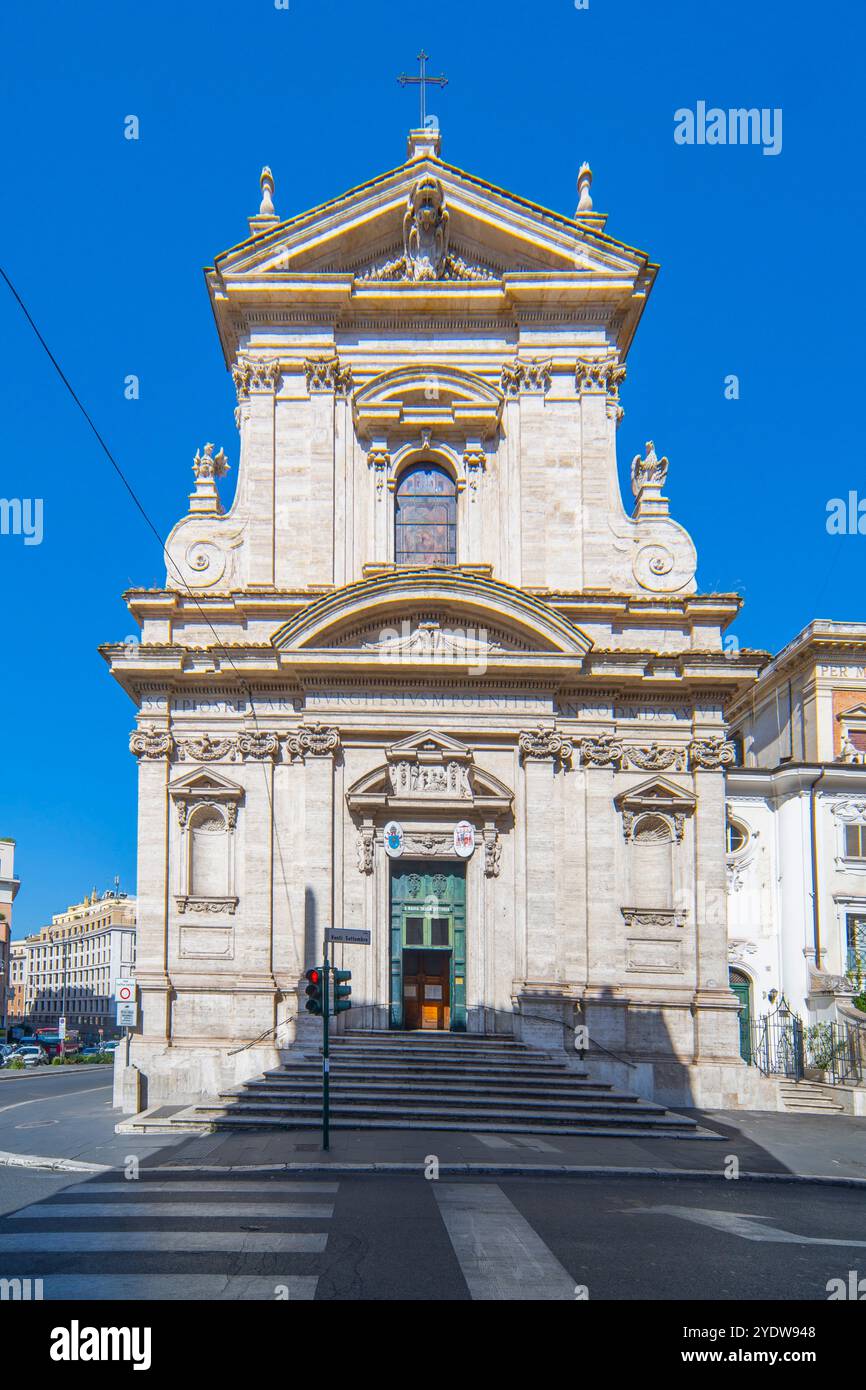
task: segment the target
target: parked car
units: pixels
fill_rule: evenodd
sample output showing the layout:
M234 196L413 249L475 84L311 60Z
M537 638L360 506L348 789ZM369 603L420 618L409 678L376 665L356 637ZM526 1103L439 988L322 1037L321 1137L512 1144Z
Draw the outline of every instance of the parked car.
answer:
M81 1048L80 1054L83 1058L91 1056L98 1056L102 1054L103 1050L102 1045L90 1044Z
M24 1062L25 1067L48 1064L49 1059L45 1049L40 1044L24 1044L16 1048L7 1061L18 1059Z
M105 1041L101 1045L101 1050L104 1052L114 1052L119 1045L120 1040L118 1039Z

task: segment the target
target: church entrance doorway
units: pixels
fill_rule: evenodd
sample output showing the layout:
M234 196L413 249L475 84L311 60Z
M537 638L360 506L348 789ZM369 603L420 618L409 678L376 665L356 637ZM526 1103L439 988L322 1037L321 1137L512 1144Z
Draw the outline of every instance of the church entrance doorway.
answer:
M460 861L432 864L423 861L391 864L391 925L390 940L391 962L390 1021L393 1028L451 1031L466 1031L465 943L465 865Z

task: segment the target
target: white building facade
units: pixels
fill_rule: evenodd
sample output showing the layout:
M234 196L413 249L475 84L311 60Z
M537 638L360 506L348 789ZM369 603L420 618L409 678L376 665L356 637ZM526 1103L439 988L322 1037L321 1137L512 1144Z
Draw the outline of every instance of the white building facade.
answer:
M791 1010L810 1023L849 1020L866 1023L866 1014L855 1008L852 999L863 991L857 976L866 973L866 625L816 620L783 649L731 711L732 734L739 750L739 765L728 772L728 906L730 962L737 986L752 1016L770 1012L783 996Z
M125 1103L136 1106L212 1093L274 1065L314 1028L302 1005L303 970L321 960L325 927L364 927L372 944L345 948L343 962L353 973L352 1026L506 1033L561 1051L583 1022L598 1046L642 1065L659 1100L700 1104L749 1104L753 1078L739 1057L737 1000L728 987L725 829L726 709L755 680L760 660L723 651L722 634L741 606L735 594L698 594L694 542L669 513L666 461L650 442L633 463L629 511L620 497L615 449L626 357L658 269L646 254L608 235L582 170L576 217L556 215L442 161L437 132L413 131L404 164L310 212L279 220L269 170L248 239L217 258L207 277L218 331L237 394L237 489L226 513L217 490L230 459L210 443L196 455L190 509L169 536L166 587L126 595L142 641L102 648L137 712L131 747L139 766L139 1029L132 1042Z

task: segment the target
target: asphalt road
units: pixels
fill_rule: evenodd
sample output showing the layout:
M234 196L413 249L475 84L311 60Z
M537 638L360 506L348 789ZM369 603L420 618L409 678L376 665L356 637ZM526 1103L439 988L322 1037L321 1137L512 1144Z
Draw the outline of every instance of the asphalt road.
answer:
M0 1278L42 1278L45 1300L95 1298L471 1301L677 1300L827 1300L830 1279L849 1280L851 1270L866 1270L866 1203L857 1189L661 1179L478 1179L428 1181L420 1177L286 1178L146 1173L134 1182L117 1173L91 1179L5 1169L0 1176Z

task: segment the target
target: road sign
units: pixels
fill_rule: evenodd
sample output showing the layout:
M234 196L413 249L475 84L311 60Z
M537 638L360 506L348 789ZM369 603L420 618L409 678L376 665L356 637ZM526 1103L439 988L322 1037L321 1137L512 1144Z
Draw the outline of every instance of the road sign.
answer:
M134 1003L136 996L136 987L134 979L118 979L115 984L115 996L117 1003Z
M66 1027L67 1021L65 1017L60 1017L58 1023L58 1035L62 1041L66 1036Z
M135 1026L137 1022L137 1006L135 1002L122 1002L118 1001L116 1005L116 1022L118 1026Z
M346 928L342 929L328 928L325 932L325 942L340 944L358 944L371 945L371 931L363 929L352 929Z

